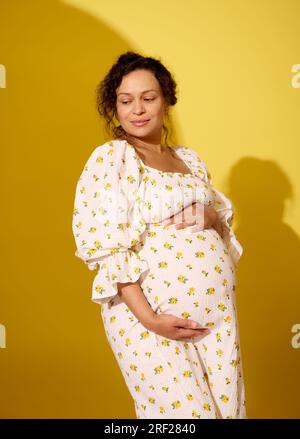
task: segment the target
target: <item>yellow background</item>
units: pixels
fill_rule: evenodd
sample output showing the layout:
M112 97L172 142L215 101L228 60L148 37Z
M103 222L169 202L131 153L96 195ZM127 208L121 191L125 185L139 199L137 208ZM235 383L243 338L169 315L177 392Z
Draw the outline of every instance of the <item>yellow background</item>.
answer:
M178 85L178 103L171 111L176 142L196 149L211 171L214 185L232 199L235 209L235 230L244 250L237 276L237 303L245 378L247 411L250 418L278 418L299 417L299 378L300 350L292 346L292 326L300 322L299 268L300 196L299 148L300 128L300 80L291 68L300 62L300 2L296 0L132 0L99 1L95 0L41 1L13 0L1 4L0 27L0 63L6 68L6 88L0 89L2 162L1 175L2 227L0 323L6 327L6 348L0 349L0 417L135 418L133 403L103 330L99 306L90 301L93 275L76 256L71 225L75 185L85 162L94 148L107 140L95 109L95 87L119 55L128 49L159 58L174 75Z

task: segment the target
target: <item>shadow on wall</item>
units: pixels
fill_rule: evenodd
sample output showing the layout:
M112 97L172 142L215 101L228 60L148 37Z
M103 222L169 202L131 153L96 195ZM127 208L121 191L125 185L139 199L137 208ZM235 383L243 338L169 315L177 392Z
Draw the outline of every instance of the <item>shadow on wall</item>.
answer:
M4 405L0 410L3 417L29 417L136 418L133 403L103 332L100 311L90 300L93 274L75 258L75 249L71 226L75 185L85 163L93 149L106 140L106 135L95 105L95 87L122 52L136 50L105 24L89 15L55 1L38 1L15 1L1 6L0 23L1 61L6 70L6 88L1 90L0 105L2 122L3 161L6 165L2 170L4 192L2 201L9 220L5 226L3 266L6 276L1 279L5 296L1 301L1 322L7 329L7 348L2 350L0 386Z
M232 168L229 179L229 196L239 213L239 225L236 231L237 236L244 248L244 252L240 260L237 275L237 298L242 352L244 361L246 392L246 400L251 401L254 407L249 407L248 416L266 418L299 418L299 362L300 350L292 347L291 342L293 335L291 331L293 325L300 322L300 271L299 267L300 255L300 244L298 235L283 221L286 202L293 197L292 188L287 176L274 161L245 157Z

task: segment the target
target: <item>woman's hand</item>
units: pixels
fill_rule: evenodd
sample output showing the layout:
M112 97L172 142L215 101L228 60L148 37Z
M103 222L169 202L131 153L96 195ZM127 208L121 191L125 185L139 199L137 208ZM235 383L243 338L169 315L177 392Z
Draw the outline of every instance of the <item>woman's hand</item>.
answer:
M167 314L154 314L151 323L148 325L148 329L160 335L170 339L185 341L189 341L195 337L202 335L206 335L210 333L209 328L201 327L197 322L190 319L185 319L179 318L173 315Z
M172 216L165 222L162 223L165 225L177 224L175 226L176 229L182 229L189 226L197 225L197 230L201 230L209 228L213 226L222 238L223 236L223 232L222 225L218 217L216 210L211 206L203 204L196 202L186 207L181 211L175 215Z

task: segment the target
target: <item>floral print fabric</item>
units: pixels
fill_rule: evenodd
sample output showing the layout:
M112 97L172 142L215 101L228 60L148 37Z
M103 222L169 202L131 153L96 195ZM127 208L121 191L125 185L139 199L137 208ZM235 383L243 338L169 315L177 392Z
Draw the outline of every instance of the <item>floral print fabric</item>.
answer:
M165 172L144 165L133 147L124 140L113 140L97 147L93 152L84 167L77 184L73 220L73 229L76 245L76 255L92 270L96 270L92 288L92 300L100 305L102 318L106 335L134 401L137 418L246 418L245 396L235 297L235 275L238 261L243 250L232 229L233 215L232 203L224 194L213 187L211 176L205 164L193 149L181 146L175 148L176 153L188 166L191 173ZM184 341L166 339L146 329L137 319L117 294L117 282L133 282L137 280L154 312L172 314L182 318L190 318L209 328L211 333ZM214 206L223 225L223 240L214 228L200 230L193 226L178 230L171 226L165 226L164 221L195 201Z

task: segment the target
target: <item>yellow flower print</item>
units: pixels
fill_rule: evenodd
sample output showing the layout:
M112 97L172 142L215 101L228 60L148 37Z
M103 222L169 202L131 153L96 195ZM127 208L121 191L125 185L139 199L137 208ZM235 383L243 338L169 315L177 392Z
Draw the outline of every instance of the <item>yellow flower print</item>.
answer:
M193 302L193 304L195 307L195 308L199 307L199 303L200 302L197 301Z
M136 179L131 175L130 174L127 178L127 181L132 184L132 183L136 182Z
M146 405L142 404L141 403L141 407L142 407L145 412L146 410Z
M156 237L156 232L154 231L149 231L147 235L152 238L152 237Z
M222 394L219 399L223 400L222 401L222 402L227 403L228 403L229 399L230 398L226 395Z
M181 402L178 400L175 401L171 404L174 410L175 409L180 408L181 406Z
M211 321L210 321L206 323L205 326L212 327L216 324L215 323Z
M233 360L230 362L230 366L231 365L235 368L236 368L240 361L238 358L237 360Z
M219 265L216 265L214 268L216 272L221 273L223 272L221 271L223 271Z
M154 303L157 304L159 299L159 297L157 296L155 296Z
M183 376L186 377L191 378L192 374L191 371L187 370L186 369L183 373Z
M187 264L186 267L191 270L193 267L191 264Z
M165 413L165 408L162 406L160 406L159 409L161 414Z
M161 342L162 345L165 346L169 347L170 345L170 340L166 339L163 339Z
M192 394L186 394L186 397L189 401L194 399Z
M194 409L192 412L192 417L195 418L201 418L201 417L200 413L197 413Z
M159 269L160 268L167 268L168 267L168 263L164 261L160 262L158 264Z
M163 246L165 247L163 248L172 249L173 247L173 245L167 242L166 243L165 242Z
M231 316L229 315L227 315L224 319L225 322L228 323L231 321Z
M197 258L201 258L205 257L205 253L203 251L199 251L195 253L195 255Z
M168 288L171 284L172 283L166 280L164 280L164 283Z
M89 256L93 256L96 251L96 249L90 249L88 252L88 254Z
M127 346L131 345L131 340L128 338L126 338L125 341L125 345Z
M171 185L167 185L166 183L165 188L167 191L172 191L173 190L173 186Z
M195 238L205 241L206 239L207 238L203 235L199 234L195 236L197 237Z
M131 363L130 365L130 369L134 371L137 371L137 366Z
M186 238L185 241L189 243L190 244L194 241L191 239Z
M209 273L207 271L203 270L200 272L205 275L207 277Z
M212 370L211 366L208 366L207 368L209 375L212 375Z
M204 403L203 408L205 409L203 410L210 411L211 411L211 407L208 403Z
M231 382L229 377L226 377L226 384L230 384Z
M225 304L221 302L218 304L218 309L222 311L225 311L227 308Z
M211 295L215 293L215 288L211 287L207 289L206 292L207 295Z
M147 358L150 358L152 354L151 352L145 352L145 355L149 357Z
M219 364L217 364L218 370L222 370L222 364L217 363Z
M189 313L185 311L181 313L181 315L182 317L187 319L187 318L191 317L190 313Z
M212 250L216 250L216 245L214 244L210 244L210 249Z
M101 285L97 284L95 287L95 291L99 294L103 294L103 293L105 290Z
M144 205L146 205L144 206L148 208L148 210L150 210L152 209L152 205L151 202L147 201L145 201Z
M186 283L188 279L183 275L179 275L177 278L179 282L184 283Z
M176 376L174 376L173 379L174 382L178 382L178 380Z
M178 259L180 259L184 256L182 256L182 252L178 252L176 255L177 260Z
M96 162L102 164L103 162L103 157L102 156L98 156L96 160Z
M145 340L143 339L149 338L150 334L149 331L145 331L141 333L140 336L140 340Z
M205 310L207 314L211 312L211 309L207 307L206 306Z
M149 387L151 390L155 390L155 388L153 384L150 384Z
M147 177L146 175L143 179L143 182L147 182L149 179L148 175Z
M220 349L216 351L216 356L217 354L220 358L222 356L224 352L222 351L224 350Z
M139 385L135 385L134 387L137 392L140 392L141 390L140 386Z
M120 359L124 358L123 357L123 356L122 352L118 352L117 354Z
M192 287L188 290L187 294L190 296L195 294L195 289L196 288Z
M110 321L110 323L114 323L116 319L116 316L111 316Z
M163 386L162 388L163 392L164 390L167 394L169 390L169 387Z
M172 364L168 361L167 363L170 368L172 368Z
M134 352L133 350L133 355L136 356L138 356L138 354L136 350Z
M111 184L110 183L106 183L106 185L104 187L105 190L109 190L111 188Z
M160 365L154 368L155 374L159 374L163 372L164 369L163 369L162 365Z
M175 346L175 351L176 355L179 355L181 352L179 347L177 346Z
M157 182L155 179L152 179L151 182L152 186L156 186Z
M144 374L145 373L141 373L141 379L143 382L146 378Z
M216 333L216 341L218 342L222 342L221 335L220 333Z
M148 397L148 400L151 404L155 404L155 398L151 397Z

